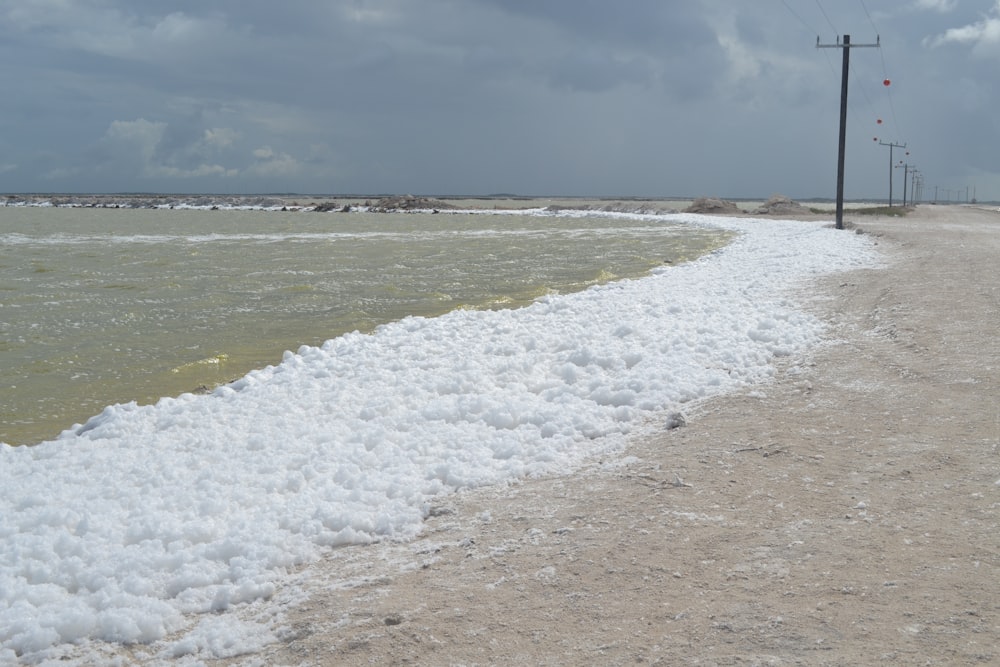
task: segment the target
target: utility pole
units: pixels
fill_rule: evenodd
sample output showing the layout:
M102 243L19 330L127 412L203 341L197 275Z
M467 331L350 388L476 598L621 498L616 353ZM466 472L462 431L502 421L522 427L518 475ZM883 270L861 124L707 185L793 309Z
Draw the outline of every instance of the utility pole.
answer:
M849 54L851 48L866 47L880 47L879 38L875 44L851 44L849 35L845 34L836 44L821 45L817 36L816 48L841 48L843 54L841 92L840 121L839 144L837 180L836 229L843 229L843 201L846 135L847 105L849 69Z
M910 200L911 206L915 206L921 199L922 176L920 171L915 168L911 168L910 172L911 182Z
M893 180L893 167L894 169L893 150L894 147L906 148L906 144L900 144L891 142L887 143L879 141L879 145L884 146L888 146L890 150L889 165L889 207L892 208Z
M909 170L916 165L910 165L906 163L902 163L904 164L897 165L896 168L904 168L903 191L903 207L906 208L907 192L907 182L909 175Z

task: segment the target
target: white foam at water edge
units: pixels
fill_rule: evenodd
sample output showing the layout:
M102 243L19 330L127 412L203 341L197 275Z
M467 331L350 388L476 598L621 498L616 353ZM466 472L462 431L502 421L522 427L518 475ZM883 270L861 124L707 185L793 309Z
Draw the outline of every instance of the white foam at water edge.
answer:
M834 230L818 222L756 220L675 215L662 219L740 231L732 245L694 262L658 270L648 277L595 287L581 293L543 298L527 308L501 311L456 311L434 319L408 318L366 335L353 333L286 355L279 365L256 371L208 395L165 398L152 406L116 405L51 441L32 447L0 447L0 663L21 659L38 662L65 643L85 641L150 642L182 630L171 655L231 656L248 641L246 627L225 616L190 617L272 595L288 568L315 560L331 547L417 534L435 496L534 474L567 473L595 454L622 451L627 436L660 411L770 378L774 356L797 354L821 339L823 326L788 299L789 289L816 275L877 263L870 238Z

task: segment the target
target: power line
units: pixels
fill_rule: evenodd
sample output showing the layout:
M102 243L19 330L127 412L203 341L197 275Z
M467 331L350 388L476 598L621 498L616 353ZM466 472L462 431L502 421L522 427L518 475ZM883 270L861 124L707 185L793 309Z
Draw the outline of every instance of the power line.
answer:
M900 133L902 133L902 129L898 121L894 107L891 86L886 86L886 95L889 106L890 112L894 125ZM883 75L886 81L889 81L890 79L884 65L884 60L883 63Z
M836 78L837 72L836 65L828 53L824 53L825 56L832 75Z
M864 0L860 0L863 9L870 23L877 34L879 33L872 19L870 12L865 4Z
M892 98L891 92L887 90L887 97L889 104L891 116L892 116L894 125L902 135L902 129L897 119Z
M897 119L893 103L891 87L887 87L886 94L894 127L902 135L902 129ZM865 0L859 0L863 10L870 24L877 35L880 33L866 5ZM879 49L879 53L882 66L883 80L890 80L884 54L884 49Z
M858 68L852 60L851 65L851 75L868 105L869 115L865 120L866 125L875 118L880 126L883 118L893 121L893 131L898 131L898 125L895 121L895 116L891 109L886 109L884 104L878 105L874 102L869 91L873 81L877 79L881 83L885 76L878 76L874 69L865 67ZM880 136L885 128L879 128ZM852 112L856 113L856 109L852 106Z
M788 4L787 0L781 0L781 3L789 14L793 17L808 31L819 38L820 33L806 20ZM838 75L838 69L828 52L823 52L832 76L835 77ZM861 88L872 114L877 116L874 105L868 93L867 89ZM848 105L851 113L859 122L863 120L856 108L856 105L849 101ZM822 6L818 6L830 27L834 27L828 16L824 11ZM852 65L852 71L855 78L860 78L860 76Z
M875 107L871 99L868 94L866 86L862 85L861 87L861 91L872 113L876 115ZM851 64L851 71L854 76L856 80L861 78L853 62Z
M865 14L875 34L879 35L881 33L875 24L869 11L864 1L865 0L860 0L860 3ZM887 68L884 53L880 48L879 52L882 68L883 75L887 77Z
M821 0L815 0L816 4L827 23L834 32L836 34L840 34L834 25L825 11L820 1Z
M788 12L793 16L808 30L815 35L819 37L819 32L814 30L804 19L791 8L785 0L780 0Z

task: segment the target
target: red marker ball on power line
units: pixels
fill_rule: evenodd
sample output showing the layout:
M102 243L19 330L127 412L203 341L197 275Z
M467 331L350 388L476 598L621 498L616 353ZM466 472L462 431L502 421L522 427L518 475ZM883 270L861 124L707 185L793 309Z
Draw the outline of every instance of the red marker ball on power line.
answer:
M888 87L891 83L890 79L886 78L883 82L883 85Z

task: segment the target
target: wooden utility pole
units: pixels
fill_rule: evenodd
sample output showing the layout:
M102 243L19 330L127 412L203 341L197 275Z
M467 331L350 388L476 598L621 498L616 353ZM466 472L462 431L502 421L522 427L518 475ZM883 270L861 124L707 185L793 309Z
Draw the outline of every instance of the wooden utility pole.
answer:
M849 69L849 54L851 48L868 47L880 47L879 38L875 44L851 44L849 35L844 34L842 40L838 39L837 44L820 44L818 36L816 48L841 48L843 53L841 92L840 125L837 184L836 225L836 229L843 229L843 201L846 135L847 105Z
M914 168L910 170L911 180L911 188L910 201L912 207L919 203L922 197L922 173Z
M910 170L916 166L906 163L898 165L894 168L904 168L903 191L903 207L905 208L907 204L907 182L909 175Z
M893 153L893 148L896 147L905 148L906 144L900 144L891 142L887 143L879 141L879 145L888 146L890 150L889 165L889 207L892 208L893 180L893 170L894 166ZM905 207L905 200L904 205Z

